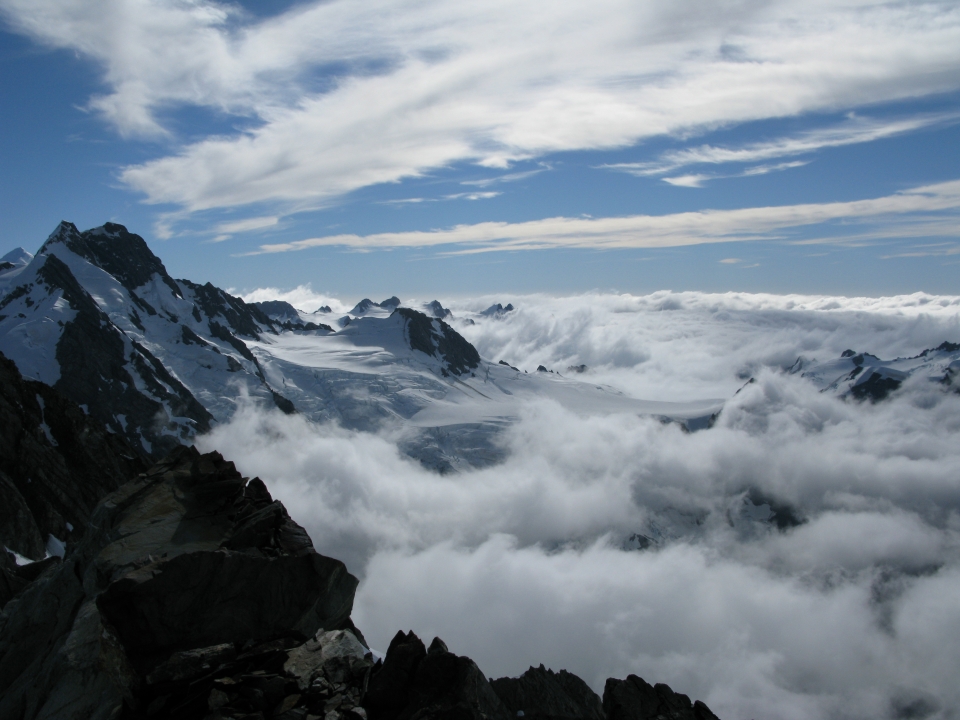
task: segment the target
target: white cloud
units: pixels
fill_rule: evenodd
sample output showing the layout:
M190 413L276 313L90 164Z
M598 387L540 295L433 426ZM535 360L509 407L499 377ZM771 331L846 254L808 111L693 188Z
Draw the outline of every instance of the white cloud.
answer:
M443 196L447 199L464 199L474 201L474 200L491 199L502 194L501 192L491 191L483 191L479 192L475 192L459 193Z
M800 167L807 165L809 161L793 161L769 165L763 165L755 166L745 169L741 175L745 177L750 176L761 175L793 168Z
M553 169L548 165L542 164L543 166L539 168L531 170L506 174L490 178L463 181L459 184L486 187L493 184L508 182L514 182L529 178L548 170Z
M233 294L242 296L245 301L249 303L273 300L281 300L289 303L298 309L307 312L313 312L323 306L330 306L333 313L342 314L347 312L354 305L346 305L336 298L326 293L318 293L314 291L309 283L295 287L291 290L285 290L277 288L260 288L245 292L230 288L227 291Z
M792 137L784 137L734 148L718 147L707 145L664 153L657 161L638 163L620 163L601 166L610 169L619 170L640 176L659 175L697 164L749 163L776 158L811 153L826 148L869 142L948 123L955 123L958 119L957 114L940 113L920 115L906 119L883 120L851 115L846 122L838 126L811 130ZM801 166L807 162L798 161L769 165L763 165L744 171L743 175L758 174Z
M389 430L378 436L310 424L301 418L247 411L200 442L236 461L242 473L259 474L310 533L320 551L346 560L361 577L354 618L375 646L383 648L398 628L445 639L454 651L474 657L487 676L514 675L539 662L575 672L600 691L605 678L635 673L706 701L719 716L804 719L895 717L896 709L923 699L943 719L960 710L955 670L960 664L960 519L960 397L920 382L878 405L846 403L775 369L802 354L826 359L849 347L892 358L960 337L960 298L918 295L895 298L853 298L664 292L645 296L511 297L518 310L502 319L462 328L486 357L563 369L567 363L587 362L591 381L612 383L635 395L656 387L672 397L709 392L732 397L713 429L692 434L634 415L580 417L550 403L529 406L503 438L508 459L494 467L441 477L400 455ZM750 486L790 506L808 522L785 532L741 522L737 509ZM671 531L661 550L628 553L617 548L626 533L647 531L654 522ZM489 297L449 304L458 315L489 304ZM758 380L734 396L749 374Z
M671 247L712 243L789 238L789 231L839 221L875 226L855 234L858 241L894 237L915 237L927 235L956 236L960 230L952 216L960 209L960 180L902 191L890 196L859 201L687 212L660 216L636 216L605 218L553 218L519 223L491 222L457 226L444 230L398 232L367 235L341 234L276 244L264 244L254 254L288 252L323 246L344 246L356 248L430 247L446 245L462 246L462 252L529 250L561 247L602 249ZM831 232L836 242L845 238ZM944 213L943 219L938 219L934 213Z
M867 0L797 2L741 0L725 3L607 0L585 4L571 0L553 3L548 14L534 1L466 3L423 0L303 3L273 18L254 21L232 6L202 1L167 3L156 0L1 0L0 7L12 27L52 47L70 48L96 60L103 68L107 93L90 102L125 134L164 135L164 113L191 104L250 119L248 129L187 144L166 156L124 169L121 179L153 203L172 203L192 211L274 200L289 209L316 207L356 188L420 175L430 169L470 160L492 168L555 151L621 147L653 135L684 132L759 119L836 109L957 89L960 57L960 10L952 3L890 3Z
M669 177L663 178L664 182L679 187L700 188L706 180L712 179L712 176L701 174L692 174L673 177Z
M231 222L220 223L215 227L215 231L221 233L231 234L248 232L270 228L275 226L279 223L279 218L274 216L265 216L261 217L253 217Z

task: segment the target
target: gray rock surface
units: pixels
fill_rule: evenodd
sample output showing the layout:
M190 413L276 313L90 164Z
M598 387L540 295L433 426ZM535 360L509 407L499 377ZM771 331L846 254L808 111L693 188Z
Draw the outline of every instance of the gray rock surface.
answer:
M22 378L15 364L0 354L0 541L8 548L31 560L43 560L48 536L53 535L70 546L82 536L89 517L98 501L148 466L144 454L119 436L108 433L100 423L85 414L80 407L46 384Z
M512 717L483 674L471 659L451 653L439 638L435 638L428 650L413 632L405 634L400 631L391 643L381 668L373 674L363 704L370 720L419 720L429 718L441 720L507 720Z
M603 698L603 708L608 720L719 720L706 705L699 700L692 703L687 695L674 692L669 686L659 683L652 686L637 675L629 675L624 681L611 678L606 681Z
M271 497L258 478L248 482L216 452L204 455L185 447L105 498L92 514L87 534L57 567L50 568L20 592L0 613L0 718L85 718L139 716L153 706L152 717L202 717L209 711L212 674L228 663L245 663L244 669L281 658L280 671L288 651L324 629L352 628L349 618L357 581L340 562L317 554L306 534ZM273 683L283 692L288 680L297 688L295 678ZM197 672L207 680L197 686Z
M537 668L530 668L518 678L501 678L491 681L491 686L510 713L512 717L521 717L537 720L604 720L605 716L600 697L580 678L564 670L557 673L547 669L542 664Z

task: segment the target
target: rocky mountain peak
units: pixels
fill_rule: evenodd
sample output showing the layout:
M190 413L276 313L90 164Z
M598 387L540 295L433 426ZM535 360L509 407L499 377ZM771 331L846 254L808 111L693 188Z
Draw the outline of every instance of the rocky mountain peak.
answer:
M399 308L395 311L405 319L405 330L410 347L442 361L441 373L446 376L450 373L458 376L477 368L480 363L480 356L476 349L449 325L442 320L429 317L423 313L409 308Z
M142 237L130 232L122 225L108 222L99 227L80 232L73 223L62 221L41 248L40 254L48 254L61 244L72 252L107 272L118 280L130 291L145 285L156 273L177 297L181 296L180 289L169 275L160 259L151 251Z

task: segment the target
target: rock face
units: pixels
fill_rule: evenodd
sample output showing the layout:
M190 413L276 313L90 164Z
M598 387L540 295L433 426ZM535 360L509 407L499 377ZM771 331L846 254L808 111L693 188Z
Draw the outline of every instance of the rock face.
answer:
M260 479L248 481L216 453L204 455L185 447L105 498L93 512L85 538L57 566L47 569L0 612L0 717L37 718L139 717L203 717L213 708L230 704L230 674L261 672L248 688L250 712L304 682L282 672L288 651L313 638L315 651L323 646L320 630L352 629L350 614L357 582L341 562L317 554L306 534L270 496Z
M123 437L106 432L102 425L84 413L81 408L47 385L24 379L12 362L0 353L0 543L32 561L44 559L48 539L51 535L70 546L81 537L96 503L147 466L143 453L125 441Z
M537 668L530 667L520 678L500 678L491 682L492 687L510 713L511 717L521 717L537 720L604 720L605 716L600 697L580 678L564 670L557 673L547 669L542 664Z
M608 679L605 685L603 699L603 709L608 720L719 720L706 705L699 700L692 703L687 695L676 693L667 685L659 683L652 686L636 675L630 675L624 680Z
M395 311L406 320L406 334L411 348L440 359L443 364L441 371L444 376L451 374L460 376L478 367L480 363L480 356L474 347L450 326L442 320L431 318L423 313L407 308L399 308Z
M382 666L371 679L363 703L370 720L406 720L415 718L508 720L511 716L483 674L472 660L451 653L439 638L435 638L428 651L414 633L399 632L392 641Z
M294 324L276 322L255 305L250 305L208 283L204 285L173 279L140 237L113 223L82 232L69 222L62 222L27 265L7 270L0 278L0 349L28 376L54 386L110 429L157 459L233 413L238 384L246 387L247 394L288 411L293 405L269 384L260 363L242 338L258 342L263 333L276 334ZM295 331L309 329L301 323Z

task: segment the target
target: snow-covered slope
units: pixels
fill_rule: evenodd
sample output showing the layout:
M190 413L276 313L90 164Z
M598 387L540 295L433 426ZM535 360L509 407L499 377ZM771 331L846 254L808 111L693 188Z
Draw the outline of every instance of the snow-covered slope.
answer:
M911 376L920 377L960 392L960 384L957 377L960 372L960 344L945 342L937 347L925 350L916 356L885 361L871 354L847 350L838 358L823 362L799 358L788 372L798 373L820 387L822 391L835 393L841 396L874 401L881 400L897 389Z
M71 223L61 223L39 251L9 284L0 303L0 350L17 364L23 375L53 385L111 428L151 452L162 452L231 416L240 394L276 399L242 338L257 339L261 332L276 330L267 316L212 286L173 280L140 237L113 223L81 234ZM277 405L290 406L278 395Z
M173 279L140 237L113 223L84 232L64 221L33 257L21 252L17 266L8 268L0 306L0 350L14 361L24 375L55 386L113 429L152 452L160 452L230 418L244 397L289 412L298 411L317 421L333 420L351 429L395 429L406 452L439 469L486 464L501 456L496 437L518 416L520 406L534 398L551 399L578 412L651 414L695 425L721 408L722 400L680 404L642 401L607 387L552 373L527 373L481 359L474 348L443 320L400 305L396 297L377 303L364 300L332 327L329 312L304 313L283 302L249 304L211 285ZM438 302L431 315L445 315Z

